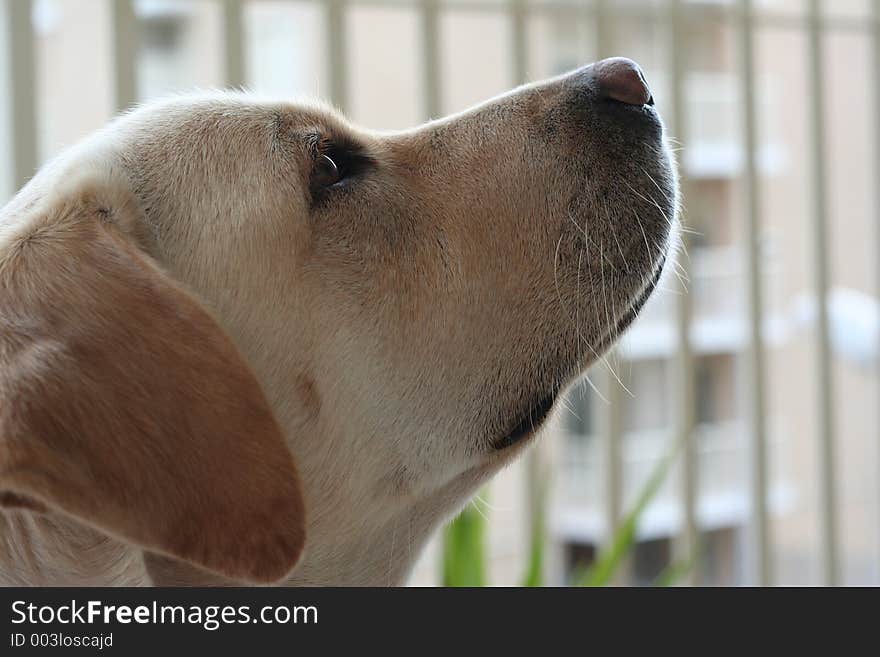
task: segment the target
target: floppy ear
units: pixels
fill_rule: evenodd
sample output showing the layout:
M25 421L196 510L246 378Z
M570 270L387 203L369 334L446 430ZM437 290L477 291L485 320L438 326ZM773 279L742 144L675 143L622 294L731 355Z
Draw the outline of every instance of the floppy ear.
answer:
M266 583L282 579L296 564L304 543L304 513L298 475L286 443L257 380L234 345L207 311L136 248L120 226L133 225L133 205L102 191L84 191L26 219L27 227L0 245L0 505L61 512L118 538L239 580Z

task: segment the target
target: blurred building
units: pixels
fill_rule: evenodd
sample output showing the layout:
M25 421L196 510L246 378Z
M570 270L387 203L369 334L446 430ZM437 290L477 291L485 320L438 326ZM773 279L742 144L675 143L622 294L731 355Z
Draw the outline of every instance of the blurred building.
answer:
M686 42L685 123L678 154L687 191L685 220L692 231L686 262L693 319L698 499L697 514L701 533L698 580L706 584L750 584L750 433L745 352L750 342L742 191L744 166L742 98L736 32L725 0L687 0ZM755 5L779 19L760 23L756 32L761 194L764 332L767 355L771 530L776 582L792 584L820 582L817 405L814 326L793 322L793 303L812 287L810 171L807 45L800 0L766 0ZM586 382L575 385L538 450L549 467L548 583L565 583L577 567L589 563L609 539L606 452L601 435L608 394L622 395L622 509L630 507L653 467L672 444L676 394L672 369L678 343L674 317L682 285L672 272L609 360L627 392L599 364L590 374L599 395ZM870 137L879 125L870 98L869 33L832 25L826 36L826 68L832 72L824 100L829 123L831 255L834 286L876 295L876 226L880 218L872 194L879 177ZM36 0L33 15L37 38L40 151L44 159L102 124L113 114L109 3ZM428 118L421 60L423 25L416 6L378 7L353 3L342 24L347 114L366 126L388 130L408 127ZM839 536L846 583L880 583L880 454L877 371L834 359ZM600 39L611 54L630 56L643 64L662 113L671 116L669 33L661 14L622 11L601 36L589 15L535 13L526 21L527 69L531 80L553 75L597 58ZM213 0L138 0L140 39L137 89L141 100L194 87L222 87L222 14ZM248 86L263 94L284 97L328 94L324 5L317 1L253 0L245 12ZM464 2L440 15L441 112L453 112L514 86L513 39L507 15L499 11L476 11ZM478 504L490 521L491 582L516 585L524 572L528 543L525 463L520 463L501 474ZM639 524L638 544L619 583L650 584L675 557L683 526L681 472L674 469ZM868 2L825 2L827 14L856 23L867 15ZM413 584L436 583L438 566L436 541L416 568ZM623 8L661 6L663 2L628 0ZM13 191L0 186L0 200Z

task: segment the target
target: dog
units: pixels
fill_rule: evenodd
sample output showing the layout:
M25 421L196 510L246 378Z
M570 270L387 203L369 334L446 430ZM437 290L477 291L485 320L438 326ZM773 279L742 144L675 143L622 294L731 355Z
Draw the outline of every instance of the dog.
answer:
M128 112L42 168L0 213L0 579L6 585L202 585L207 584L402 585L426 541L490 476L528 449L560 395L631 323L656 285L677 237L678 178L649 86L635 62L617 57L509 92L457 115L402 132L378 134L354 127L325 104L262 101L243 93L218 92L166 100Z

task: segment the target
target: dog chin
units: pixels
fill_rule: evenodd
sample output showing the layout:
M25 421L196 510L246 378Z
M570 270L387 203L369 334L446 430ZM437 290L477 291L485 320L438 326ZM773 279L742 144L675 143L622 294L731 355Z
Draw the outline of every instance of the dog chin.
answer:
M555 386L550 392L539 393L533 402L517 415L511 429L493 444L495 451L502 451L529 440L539 431L551 414L560 393L566 386ZM669 255L667 251L659 260L643 287L637 292L630 308L625 312L609 327L604 336L594 348L590 350L591 358L582 365L579 373L583 373L591 363L609 348L613 343L635 320L655 289L664 271Z

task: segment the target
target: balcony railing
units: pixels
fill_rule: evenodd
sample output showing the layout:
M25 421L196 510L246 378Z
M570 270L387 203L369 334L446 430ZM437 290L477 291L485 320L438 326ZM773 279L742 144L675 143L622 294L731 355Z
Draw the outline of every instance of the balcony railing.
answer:
M701 528L706 531L723 528L745 528L749 521L749 495L750 477L748 427L742 420L701 425L696 428L694 440L697 452L699 502L697 512ZM558 464L553 523L554 531L568 540L600 545L610 536L603 504L607 468L602 442L594 436L576 435L562 432ZM625 508L631 508L639 492L669 448L670 434L664 430L624 433L622 451L622 500ZM683 517L680 510L682 475L673 469L652 501L639 523L639 536L644 539L673 538L682 530ZM770 487L769 498L771 512L780 512L792 504L793 490L786 471L777 471ZM782 421L775 420L767 440L774 463L784 463L785 434Z
M691 248L688 290L692 311L690 334L694 349L699 353L735 352L747 348L749 341L749 294L745 255L741 246L717 248ZM645 306L638 320L623 338L621 348L622 353L632 358L655 358L670 354L677 348L676 319L677 295L681 294L679 286L663 284ZM772 344L778 342L788 331L787 309L782 303L782 262L766 248L762 261L762 274L764 339Z
M873 70L862 83L880 107L880 0L871 0L871 17L829 16L831 3L812 0L795 3L802 11L782 11L777 3L749 0L626 2L571 0L298 0L318 8L323 28L315 46L315 61L325 68L327 96L343 110L351 109L352 83L346 22L354 7L407 7L417 12L420 52L414 53L425 117L436 116L444 104L442 16L450 10L485 12L504 18L509 39L507 67L511 84L527 81L531 34L527 24L533 17L552 15L580 24L595 40L594 56L615 55L615 21L637 19L656 24L669 48L649 66L668 72L669 106L662 107L672 135L684 145L685 173L695 177L740 175L743 186L740 221L743 227L742 252L695 257L692 276L695 313L691 316L689 304L658 295L623 346L630 350L662 342L666 355L676 351L675 433L687 437L703 431L693 426L694 351L704 347L700 325L709 320L733 328L739 343L749 348L746 373L750 396L748 424L695 442L685 452L680 489L671 483L662 497L678 509L684 551L694 549L703 502L701 485L734 491L742 499L744 482L748 473L751 582L765 584L774 582L767 517L775 502L767 465L777 435L768 416L764 348L772 318L775 264L760 257L761 173L785 155L766 148L762 125L783 103L809 116L807 135L811 220L808 226L817 310L816 370L809 375L815 386L819 483L815 494L819 507L823 582L833 584L840 582L841 562L837 504L835 399L827 302L830 277L827 237L829 232L828 122L825 112L825 37L832 28L852 31L870 45ZM6 152L0 155L0 200L24 184L39 165L38 112L39 79L32 19L33 0L0 0L0 89L0 120ZM756 33L766 25L794 30L804 36L805 90L795 100L773 98L773 89L758 78ZM138 77L145 74L140 60L138 17L133 0L108 0L112 50L111 74L115 109L121 111L140 101ZM605 450L607 461L614 461L622 437L613 419L621 400L613 396L605 407L606 429L583 456L571 455L584 468L566 467L566 483L586 506L598 499L612 500L602 518L615 516L616 480L602 477L595 451ZM248 48L245 15L249 0L216 0L222 14L218 52L204 54L220 63L223 81L230 86L246 85ZM693 25L723 25L735 39L735 77L708 77L691 73L686 41ZM659 454L650 441L632 439L624 450L624 481L639 480L647 462ZM876 138L867 159L879 157L880 143Z
M740 135L743 123L743 108L746 103L739 81L733 73L694 73L688 76L685 89L689 109L688 118L689 144L683 155L683 164L688 175L694 178L730 178L742 174L745 168L746 152ZM785 106L770 79L757 81L756 110L762 121L760 128L761 140L757 153L757 166L763 175L777 173L786 165L786 156L781 144L778 117Z

